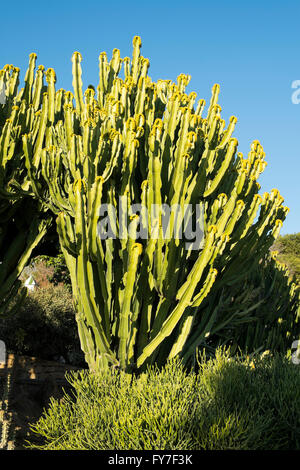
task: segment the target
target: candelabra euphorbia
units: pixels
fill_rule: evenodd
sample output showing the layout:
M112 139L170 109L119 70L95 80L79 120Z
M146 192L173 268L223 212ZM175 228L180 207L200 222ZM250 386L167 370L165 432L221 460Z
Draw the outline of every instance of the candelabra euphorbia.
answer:
M41 87L43 72L41 66L37 72L34 87L32 85L33 70L36 57L33 53L30 58L30 63L25 79L25 87L18 92L19 76L19 69L7 64L0 72L0 313L7 312L8 308L16 297L21 287L20 274L28 262L34 249L44 237L50 224L50 216L45 214L46 207L37 199L31 187L32 183L28 175L22 144L23 135L29 132L37 135L40 118L38 109L40 105ZM40 132L40 142L43 142L43 132Z
M55 88L56 77L53 69L34 71L36 57L32 55L25 88L23 92L30 105L26 121L33 123L22 135L22 153L27 170L26 189L56 216L57 230L71 278L81 345L90 368L95 371L104 363L115 364L126 370L142 369L149 363L161 363L177 355L188 361L217 322L220 329L223 323L212 307L225 286L241 281L259 257L265 254L277 236L287 211L277 189L260 196L257 179L266 166L264 148L255 140L247 157L237 152L238 143L233 134L237 118L231 117L227 126L221 115L221 108L218 103L219 86L214 84L207 112L204 118L205 100L196 101L196 93L185 93L191 76L181 74L175 83L169 80L152 81L148 74L149 60L141 56L141 40L136 36L133 41L133 57L121 59L119 50L114 48L111 61L103 51L99 58L99 82L96 90L91 86L83 93L80 52L73 53L73 93Z

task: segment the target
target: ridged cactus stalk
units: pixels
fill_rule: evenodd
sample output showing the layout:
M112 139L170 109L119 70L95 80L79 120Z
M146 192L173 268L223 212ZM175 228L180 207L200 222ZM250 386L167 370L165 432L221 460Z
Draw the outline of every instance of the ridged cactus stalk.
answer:
M40 110L42 99L42 81L43 73L40 67L33 82L33 73L36 56L32 53L25 81L25 87L18 91L19 79L19 69L9 65L0 70L0 314L6 313L20 292L21 284L19 277L23 269L27 264L34 249L44 237L50 224L50 215L45 215L46 205L44 208L31 188L32 183L28 175L28 169L22 146L22 136L28 132L32 132L37 138L37 147L44 142L44 131L41 125ZM21 289L20 301L26 289ZM17 308L18 304L13 305Z
M254 140L247 158L238 152L238 142L233 133L237 119L232 116L227 125L221 116L221 108L218 103L219 85L213 85L211 99L204 117L205 103L203 99L196 101L196 93L185 93L191 76L181 74L175 84L170 80L152 81L148 74L149 60L141 56L141 39L134 37L132 58L121 58L119 50L114 48L111 61L103 51L99 57L99 84L83 92L80 52L73 53L73 93L55 88L56 77L52 68L45 72L40 66L34 74L33 58L27 77L26 99L30 99L32 114L28 118L33 124L22 136L22 151L26 163L28 188L41 203L55 214L58 234L71 278L81 345L90 369L97 370L104 364L113 364L127 371L141 370L153 362L160 364L177 355L189 362L218 320L212 307L226 286L233 285L243 279L259 257L264 256L278 234L287 210L277 189L260 196L257 179L266 166L264 151L259 142ZM189 236L196 221L204 235L193 244ZM164 221L169 208L176 208L170 211L167 226Z

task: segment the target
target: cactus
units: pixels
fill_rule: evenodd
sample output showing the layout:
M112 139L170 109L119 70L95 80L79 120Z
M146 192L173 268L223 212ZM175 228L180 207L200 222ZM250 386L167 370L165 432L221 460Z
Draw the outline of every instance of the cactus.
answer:
M26 295L26 289L19 278L23 269L28 262L34 249L45 235L49 224L44 220L39 220L36 208L28 201L18 205L18 209L4 213L0 225L0 257L1 261L0 268L0 311L1 315L7 314L12 312L12 308L16 310Z
M234 352L237 347L249 353L261 350L267 350L285 353L290 348L293 341L299 338L300 334L300 288L291 277L286 266L277 260L277 252L272 251L262 258L244 280L242 286L238 283L234 288L224 293L222 301L217 306L219 316L222 320L222 327L216 322L211 339L214 344L214 348L221 344L231 344ZM228 328L224 328L224 324L229 318Z
M29 176L31 171L22 148L22 138L28 132L33 132L37 139L36 148L43 144L45 131L40 124L41 118L41 111L43 67L39 67L34 81L33 75L36 58L36 54L31 54L28 68L25 78L25 86L18 93L19 75L19 69L9 65L0 70L0 88L3 92L0 107L0 262L0 314L7 313L17 295L20 303L24 297L26 289L23 289L19 277L24 267L29 261L33 251L46 234L50 224L50 213L46 214L47 208L36 198L34 193L30 188L31 182ZM38 192L38 183L34 190ZM13 307L18 308L19 302Z
M201 98L196 104L196 93L185 92L191 76L181 74L175 83L169 80L152 81L148 74L149 60L141 56L141 39L134 37L132 58L121 59L119 50L114 48L111 61L103 51L99 58L99 82L96 93L92 86L83 93L82 84L81 54L75 51L72 58L73 84L74 93L55 89L55 72L50 68L46 73L40 66L34 76L35 55L32 55L24 90L19 95L29 108L22 134L22 149L27 172L26 181L18 190L27 191L45 208L55 214L59 239L71 277L80 340L89 367L94 371L106 363L118 365L125 370L143 369L150 363L162 363L178 354L188 362L214 325L217 313L211 308L225 287L242 281L256 261L267 252L277 236L288 209L283 206L283 198L276 189L260 196L258 178L266 166L264 150L258 141L253 142L247 159L237 152L238 142L233 133L237 119L232 116L226 128L218 102L219 85L214 85L207 115L203 117L205 102ZM177 207L187 226L202 212L204 237L197 250L188 248L179 231L176 215L172 211L165 237L162 210L152 208ZM99 236L101 204L108 204L106 223L113 237ZM141 203L142 210L127 214L126 208ZM140 230L145 224L147 237L139 237ZM47 86L43 86L42 75L46 76ZM124 79L119 76L123 64Z

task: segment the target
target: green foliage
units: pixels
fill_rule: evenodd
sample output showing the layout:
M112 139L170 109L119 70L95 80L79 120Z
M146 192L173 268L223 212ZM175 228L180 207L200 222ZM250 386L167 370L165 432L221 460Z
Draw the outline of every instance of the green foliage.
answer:
M0 258L1 262L0 267L0 315L4 315L8 313L8 305L18 296L21 302L25 294L22 284L19 278L24 268L29 261L34 249L40 242L45 235L47 230L48 224L47 220L39 220L36 209L30 201L23 201L19 204L15 204L10 208L4 208L4 214L1 210L2 201L0 193Z
M50 256L42 255L38 257L35 261L40 261L44 262L47 267L53 267L53 272L48 277L49 282L55 285L63 284L67 289L71 290L71 283L70 276L65 260L63 253L61 251L55 256Z
M53 400L38 422L31 427L36 436L30 443L31 448L63 450L199 450L277 450L300 449L300 412L299 408L300 392L300 376L298 368L281 355L246 358L241 356L231 357L228 351L218 349L215 358L207 359L201 354L198 373L186 371L177 359L170 361L160 370L152 367L138 377L132 376L111 367L101 374L94 374L87 371L68 374L68 380L73 388L73 395L66 395L62 401Z
M284 355L276 353L272 355L267 351L259 355L248 356L244 359L238 356L231 357L228 350L224 352L218 348L215 358L201 362L200 367L203 388L212 401L216 419L219 417L218 410L225 410L228 416L236 416L238 423L243 421L245 417L251 431L243 435L245 448L254 450L271 449L277 450L300 449L300 443L299 410L298 405L300 397L299 387L300 383L299 368L287 359Z
M213 350L220 345L229 345L233 348L249 353L257 351L269 350L284 353L291 347L292 342L300 338L300 289L291 278L286 266L278 261L276 252L272 252L258 261L248 273L243 280L232 285L224 285L222 296L213 298L213 288L211 299L215 299L213 305L216 315L216 319L203 343L202 347Z
M21 354L28 355L50 360L56 357L63 356L67 362L81 365L85 364L83 356L81 352L72 298L70 292L63 286L54 286L50 285L41 289L37 289L29 294L22 305L12 314L5 318L0 319L0 337L5 340L7 348L17 354Z
M22 147L22 139L25 134L33 130L34 124L34 113L38 108L32 105L31 94L29 83L34 59L31 54L29 68L25 78L25 87L18 91L20 69L11 65L6 65L0 72L0 88L4 90L5 102L0 104L0 262L0 314L7 314L7 308L16 295L24 296L20 293L21 284L18 279L23 269L29 261L33 251L40 243L46 234L51 222L47 208L33 196L28 179L26 164Z
M286 264L290 272L291 276L295 276L297 283L300 284L300 233L293 234L289 234L284 236L279 237L274 244L273 249L278 251L278 258L282 263Z

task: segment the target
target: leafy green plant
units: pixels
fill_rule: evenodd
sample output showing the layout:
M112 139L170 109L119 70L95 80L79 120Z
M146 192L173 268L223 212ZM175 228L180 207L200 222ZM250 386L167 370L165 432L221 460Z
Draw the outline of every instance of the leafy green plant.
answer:
M55 285L63 284L67 288L71 290L71 281L70 276L65 260L63 253L61 251L55 256L40 255L37 259L33 260L35 262L43 262L46 267L51 267L53 271L48 277L49 282Z
M215 357L209 359L202 353L199 359L199 368L197 372L187 371L177 359L170 361L160 370L152 366L145 372L138 376L129 375L114 368L107 369L100 374L86 371L68 374L68 379L74 394L67 395L60 401L52 399L49 408L32 428L35 436L28 447L33 448L61 450L147 450L195 450L200 449L213 450L241 450L300 449L300 411L298 406L300 397L300 376L298 368L281 355L245 357L239 356L231 357L229 350L218 349Z

